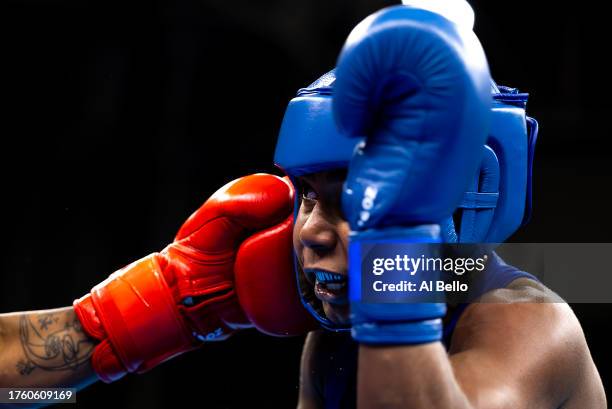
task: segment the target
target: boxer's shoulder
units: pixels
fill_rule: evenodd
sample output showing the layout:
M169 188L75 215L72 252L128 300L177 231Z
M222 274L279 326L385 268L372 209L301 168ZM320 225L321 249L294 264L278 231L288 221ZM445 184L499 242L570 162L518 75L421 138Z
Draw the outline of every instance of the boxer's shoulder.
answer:
M540 396L556 397L556 403L573 398L574 391L585 388L585 379L594 379L591 375L594 369L592 360L581 325L569 305L561 300L559 296L537 281L527 278L518 278L504 288L493 290L485 294L476 302L468 306L459 319L451 340L449 351L451 356L468 352L491 364L497 365L509 373L521 374L526 379L530 379L544 391ZM507 379L520 379L510 375ZM518 387L527 389L528 385L522 385Z
M522 277L516 279L503 288L494 289L484 294L465 309L458 322L453 337L453 341L460 339L469 328L475 326L479 328L479 334L490 332L496 336L509 335L513 333L527 335L530 342L536 342L541 335L542 340L550 338L550 334L554 332L556 339L583 336L580 324L571 308L558 295L538 281L528 278Z
M540 282L528 277L518 277L502 288L498 288L487 292L480 297L475 304L492 303L497 304L544 303L564 303L564 301L555 293Z

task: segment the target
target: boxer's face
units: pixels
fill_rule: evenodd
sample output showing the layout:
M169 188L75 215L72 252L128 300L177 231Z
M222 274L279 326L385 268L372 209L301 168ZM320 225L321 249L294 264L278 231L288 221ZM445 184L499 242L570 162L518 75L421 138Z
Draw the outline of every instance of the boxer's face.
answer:
M342 185L346 176L346 170L338 170L315 173L298 178L297 194L300 198L300 206L293 233L293 244L308 285L312 287L315 297L322 303L322 307L328 319L339 324L348 323L349 318L348 291L347 281L348 267L347 259L349 227L341 212L341 200Z

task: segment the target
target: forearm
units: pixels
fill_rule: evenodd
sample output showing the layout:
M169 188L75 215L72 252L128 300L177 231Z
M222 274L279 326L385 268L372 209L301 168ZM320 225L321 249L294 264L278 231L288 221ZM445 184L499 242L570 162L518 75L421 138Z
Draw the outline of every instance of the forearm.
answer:
M57 309L0 314L0 387L71 387L82 388L94 382L96 378L89 361L96 343L83 332L72 306Z
M372 346L362 345L359 350L358 381L358 409L398 408L415 409L426 408L440 408L467 409L471 407L465 395L454 377L451 364L441 342L413 346Z

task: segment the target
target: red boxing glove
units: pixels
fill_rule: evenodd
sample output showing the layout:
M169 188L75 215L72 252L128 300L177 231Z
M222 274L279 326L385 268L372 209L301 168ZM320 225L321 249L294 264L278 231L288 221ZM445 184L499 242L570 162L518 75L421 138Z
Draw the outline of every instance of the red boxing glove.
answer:
M291 247L293 192L290 184L274 175L255 174L230 182L215 193L182 226L173 242L161 252L152 254L121 269L93 288L91 292L73 303L85 333L102 342L95 348L91 364L101 380L111 382L130 372L143 372L172 357L195 348L203 341L225 339L237 330L254 326L266 333L274 335L297 335L313 328L313 322L300 303L295 284Z

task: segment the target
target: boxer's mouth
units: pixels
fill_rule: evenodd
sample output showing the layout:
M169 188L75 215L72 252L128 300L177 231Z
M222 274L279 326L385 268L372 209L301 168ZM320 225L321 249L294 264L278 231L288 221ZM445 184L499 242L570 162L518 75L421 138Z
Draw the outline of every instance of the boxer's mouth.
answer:
M319 300L333 304L346 304L347 300L347 296L346 292L348 280L346 275L320 269L305 269L304 271L307 277L308 281L314 284L314 291L315 295Z

